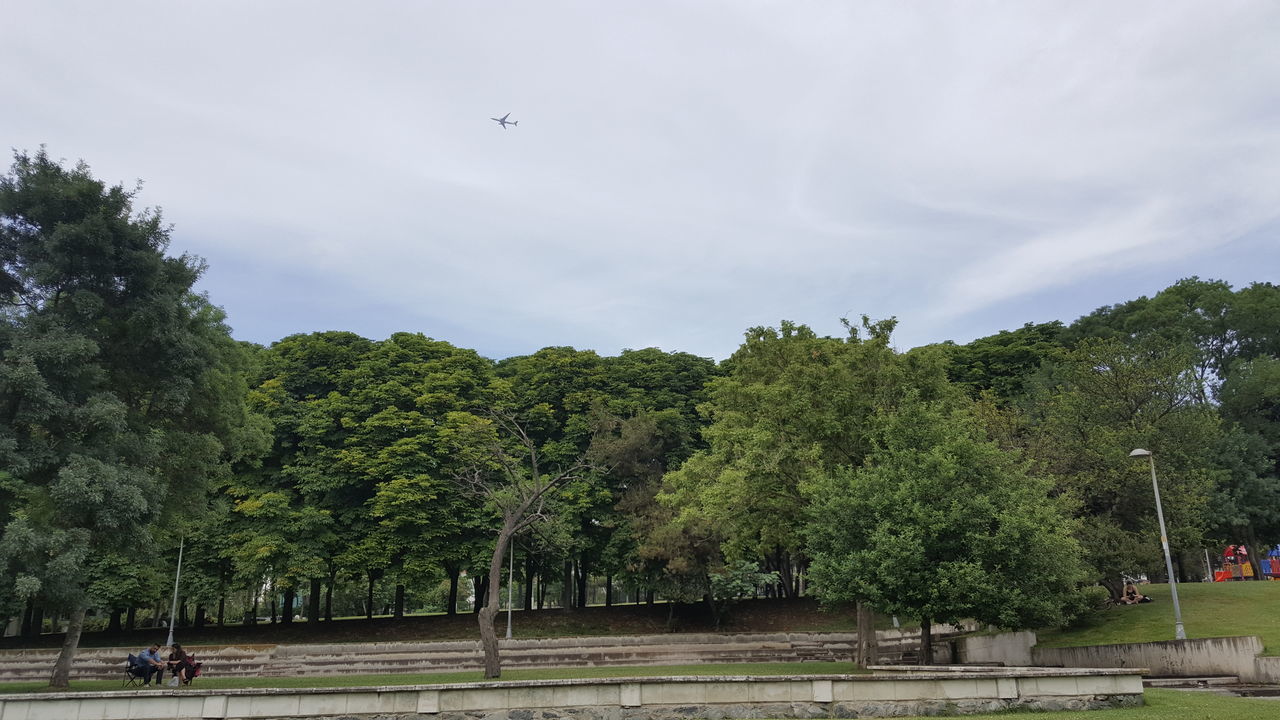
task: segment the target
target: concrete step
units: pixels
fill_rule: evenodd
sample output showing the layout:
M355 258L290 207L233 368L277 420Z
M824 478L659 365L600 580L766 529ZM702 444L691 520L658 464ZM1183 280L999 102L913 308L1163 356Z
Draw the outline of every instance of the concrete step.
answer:
M672 665L710 663L848 661L856 643L856 633L764 633L718 634L703 633L682 635L672 634L624 637L598 637L501 640L503 664L508 667L585 667L601 665ZM204 664L206 674L222 677L415 673L472 670L481 666L483 654L478 641L328 644L266 646L208 646L187 648ZM47 679L57 654L55 650L0 650L0 681ZM138 648L93 648L80 651L72 667L72 677L87 679L114 679L122 676L125 657ZM919 638L901 630L880 632L880 654L886 664L915 662Z
M1201 677L1148 677L1143 679L1143 687L1189 688L1236 685L1240 684L1239 678L1235 676L1205 676Z

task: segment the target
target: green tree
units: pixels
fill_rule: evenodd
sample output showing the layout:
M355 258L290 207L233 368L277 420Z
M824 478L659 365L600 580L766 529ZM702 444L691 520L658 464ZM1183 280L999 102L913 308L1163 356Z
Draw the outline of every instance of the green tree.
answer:
M1145 465L1130 460L1129 451L1140 446L1156 453L1170 544L1175 548L1199 548L1209 521L1209 503L1215 488L1225 480L1225 473L1213 460L1222 440L1222 425L1213 408L1199 401L1204 395L1195 363L1195 350L1187 346L1170 346L1156 336L1135 344L1117 339L1084 341L1066 357L1061 367L1060 383L1040 399L1043 414L1034 430L1029 450L1040 471L1054 478L1058 491L1073 499L1083 523L1080 538L1097 578L1118 597L1124 576L1154 571L1161 565L1153 495Z
M946 356L934 347L900 355L889 345L894 320L873 322L864 317L860 329L849 325L847 338L819 337L806 326L785 322L778 328L752 328L742 346L726 363L728 374L712 381L705 409L712 422L703 432L708 446L665 477L659 500L677 510L672 521L715 530L720 535L725 556L731 560L763 560L765 569L780 573L779 591L790 596L798 591L797 573L806 565L803 536L808 504L801 488L815 471L861 464L871 446L864 424L877 410L893 407L908 386L931 397L959 394L945 379ZM683 537L679 532L664 532L662 538Z
M968 407L909 399L896 410L879 413L871 421L872 450L862 465L844 466L813 479L808 544L813 560L811 574L819 596L826 602L865 601L881 612L920 617L923 630L922 664L931 664L930 625L936 621L953 623L970 618L1004 628L1040 627L1061 622L1075 601L1076 583L1081 580L1078 546L1072 535L1073 525L1061 503L1050 498L1051 483L1028 473L1022 461L987 440Z
M228 358L237 351L219 312L191 290L203 266L191 256L167 257L169 231L156 212L133 212L133 192L95 180L84 163L68 169L42 152L16 155L11 173L0 178L0 356L0 463L12 477L0 550L5 604L40 603L69 612L67 639L52 674L51 687L65 688L87 608L103 601L90 595L91 563L142 535L167 509L198 506L207 487L253 451L251 433L238 433L243 389L228 370Z

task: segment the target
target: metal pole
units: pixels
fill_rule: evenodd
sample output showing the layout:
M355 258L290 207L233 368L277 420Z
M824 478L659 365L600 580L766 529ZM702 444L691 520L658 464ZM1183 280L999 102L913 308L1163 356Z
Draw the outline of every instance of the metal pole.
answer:
M1205 582L1214 582L1214 576L1212 566L1209 557L1208 549L1204 549L1205 578Z
M180 537L180 547L176 572L169 624L168 635L165 645L171 647L174 641L174 627L176 620L177 603L178 599L179 582L181 571L185 537Z
M1154 464L1154 454L1148 454L1150 466L1162 544L1165 559L1172 599L1175 618L1175 639L1187 639L1181 616L1177 587L1177 582L1173 570L1159 490Z
M509 550L508 598L508 612L506 638L510 640L513 636L512 631L513 589L514 587L514 547L515 545L514 540L510 543Z

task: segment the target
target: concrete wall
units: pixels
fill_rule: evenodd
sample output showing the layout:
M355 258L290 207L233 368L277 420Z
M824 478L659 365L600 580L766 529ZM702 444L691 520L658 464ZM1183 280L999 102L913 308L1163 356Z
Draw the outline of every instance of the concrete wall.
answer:
M694 717L723 718L772 717L778 718L853 717L979 712L1020 708L1081 709L1141 705L1141 676L1130 670L1022 669L998 672L936 673L923 672L869 676L735 677L665 677L345 688L202 691L198 690L16 695L0 696L0 720L129 720L174 719L276 720L299 717L395 720L548 720L570 716L578 720L663 720Z
M1262 650L1262 643L1257 636L1198 639L1061 648L1033 648L1032 654L1035 665L1070 667L1146 667L1152 676L1176 676L1235 675L1244 681L1251 681L1255 674L1255 660Z
M1032 648L1037 642L1037 635L1032 630L1006 633L972 636L958 639L954 643L956 650L956 662L966 664L980 664L1022 667L1033 665Z

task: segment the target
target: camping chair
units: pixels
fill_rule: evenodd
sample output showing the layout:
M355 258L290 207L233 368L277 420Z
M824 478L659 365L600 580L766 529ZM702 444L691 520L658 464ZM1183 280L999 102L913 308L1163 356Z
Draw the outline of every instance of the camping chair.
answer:
M188 654L185 665L186 679L183 684L190 685L194 679L202 674L202 662L197 662L194 654Z
M145 674L139 666L137 657L133 654L129 654L124 669L125 677L122 683L122 688L131 687L142 687L144 682Z

